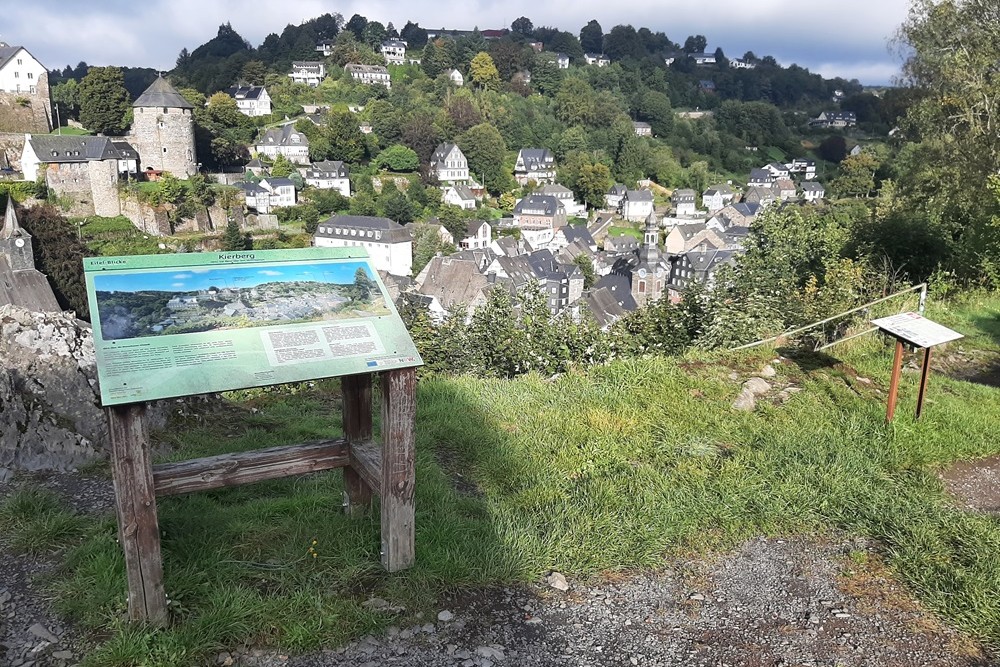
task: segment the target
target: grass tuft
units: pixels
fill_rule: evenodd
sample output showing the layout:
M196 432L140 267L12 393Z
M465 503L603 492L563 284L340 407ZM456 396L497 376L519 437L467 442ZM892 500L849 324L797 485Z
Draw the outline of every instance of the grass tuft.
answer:
M66 509L56 494L36 487L29 486L17 490L0 503L0 532L14 549L33 554L40 554L58 551L66 548L82 536L84 532L85 520Z

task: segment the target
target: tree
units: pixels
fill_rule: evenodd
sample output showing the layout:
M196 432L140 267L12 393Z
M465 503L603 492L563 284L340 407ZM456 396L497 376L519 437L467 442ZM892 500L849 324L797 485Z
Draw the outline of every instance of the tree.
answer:
M876 156L866 150L857 154L847 156L840 164L840 175L831 183L831 187L842 196L868 197L875 187L875 173L880 165Z
M51 97L54 104L58 106L61 119L78 118L79 110L79 85L77 81L72 79L61 82L51 87Z
M383 195L380 199L379 203L382 211L382 215L401 224L405 224L413 221L414 217L414 211L413 204L395 187L384 186Z
M698 35L694 36L690 36L686 39L683 47L683 51L688 54L703 53L707 47L707 39L702 35Z
M560 87L555 99L556 115L559 120L568 125L589 125L593 120L595 112L595 95L593 90L587 82L578 78L567 78Z
M361 41L371 47L373 51L379 52L382 42L386 39L387 33L386 28L379 21L372 21L367 23L362 31Z
M613 28L604 40L604 53L613 60L620 60L626 58L632 58L638 60L646 55L634 27L630 25L618 25Z
M131 110L130 98L124 84L124 76L120 67L91 67L79 86L80 121L85 127L94 132L111 135L122 135L127 127L127 116Z
M511 31L516 34L526 37L531 37L534 29L532 21L525 16L521 16L513 21L511 25Z
M411 149L400 144L396 144L380 152L374 161L379 167L388 169L392 171L401 172L416 171L419 167L419 159L416 153Z
M428 111L420 111L412 115L403 128L402 135L402 143L416 152L422 164L428 163L432 154L442 139L440 132L434 124L434 117Z
M585 254L578 254L573 260L573 264L580 268L584 276L584 280L583 289L590 289L596 281L596 273L594 267L593 262L589 256Z
M252 60L245 63L241 71L241 79L245 82L252 85L263 85L268 72L267 67L264 62L257 60Z
M550 53L542 53L535 56L534 65L531 70L532 74L532 84L538 91L544 95L554 95L561 85L563 78L563 72L558 66L554 54Z
M362 40L362 33L368 22L366 18L358 14L354 14L344 26L344 30L352 33L357 40Z
M277 178L286 178L295 171L294 165L283 155L278 154L275 158L271 168L271 176Z
M246 238L242 232L237 222L231 217L227 221L226 229L223 235L221 243L223 251L236 251L248 249Z
M821 158L830 162L839 163L847 156L847 150L846 139L841 135L831 135L823 140L819 145L818 150L818 154Z
M375 216L378 212L377 206L373 196L369 193L364 191L360 191L350 200L349 212L351 215L366 216Z
M458 138L458 144L468 161L471 175L483 178L483 184L492 194L498 194L508 189L511 177L503 163L507 151L507 147L502 136L494 126L488 123L482 123L471 128Z
M662 136L668 135L672 129L674 120L674 114L672 110L669 96L662 92L653 90L646 90L639 98L637 110L640 118L649 123L655 135Z
M585 52L599 53L603 51L604 34L600 24L595 18L586 24L580 31L579 39L581 48Z
M419 24L408 21L400 32L400 38L406 41L409 49L421 49L427 44L427 31L419 26Z
M605 195L613 184L610 171L606 164L599 163L592 163L581 166L574 191L590 209L598 209L605 207Z
M346 162L358 162L366 156L366 145L364 135L360 130L356 117L348 111L332 112L329 117L325 134L330 144L330 151L329 158Z
M473 83L482 89L499 89L500 81L499 73L490 55L485 52L480 52L472 58L470 65L470 73Z

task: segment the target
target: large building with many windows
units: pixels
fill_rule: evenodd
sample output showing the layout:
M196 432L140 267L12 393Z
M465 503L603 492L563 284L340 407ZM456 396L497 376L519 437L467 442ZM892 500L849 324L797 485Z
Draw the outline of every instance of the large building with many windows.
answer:
M47 72L46 68L23 47L0 42L0 132L25 133L48 133L53 128Z

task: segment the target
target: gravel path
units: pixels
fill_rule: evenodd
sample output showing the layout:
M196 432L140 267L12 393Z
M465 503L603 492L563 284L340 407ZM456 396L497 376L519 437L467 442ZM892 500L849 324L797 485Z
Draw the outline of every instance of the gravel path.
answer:
M864 542L801 538L755 539L724 555L668 561L661 572L617 576L597 582L566 581L558 572L536 585L488 589L457 594L441 600L438 607L415 616L400 614L399 625L341 648L302 656L286 656L271 649L219 654L216 665L256 667L374 667L384 665L411 665L415 667L563 667L700 665L757 667L964 666L995 665L977 646L924 611L892 578ZM81 637L58 618L35 580L52 566L46 561L8 554L0 547L0 667L70 667L82 658ZM110 480L76 475L55 475L31 480L61 493L78 512L110 512ZM389 610L391 603L373 598L368 605Z

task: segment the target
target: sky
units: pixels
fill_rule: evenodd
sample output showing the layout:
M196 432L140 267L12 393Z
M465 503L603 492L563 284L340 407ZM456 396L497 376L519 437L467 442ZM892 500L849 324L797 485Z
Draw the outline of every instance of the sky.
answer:
M223 288L247 288L270 282L312 281L339 284L353 284L357 268L364 268L369 273L364 263L328 262L330 263L282 264L272 267L248 267L196 268L161 270L139 272L94 274L95 289L99 291L121 291L134 292L147 290L187 292L207 289L211 286Z
M663 32L673 41L682 44L688 35L705 34L712 52L719 46L731 58L752 50L757 56L772 55L783 65L797 64L828 77L856 78L868 85L890 84L899 70L900 58L890 53L889 41L906 17L911 0L842 0L836 3L806 3L801 0L659 0L571 0L528 1L444 0L349 0L338 3L321 0L283 0L278 3L240 0L105 0L96 2L76 0L36 0L5 5L0 40L25 47L50 70L84 61L92 65L122 65L170 70L182 48L191 50L215 36L219 25L229 21L237 32L257 47L270 32L280 33L286 24L296 24L327 12L340 12L347 20L354 12L400 29L409 19L428 29L451 28L460 29L508 27L517 17L526 16L537 26L551 26L578 34L581 27L595 17L606 32L622 22Z

